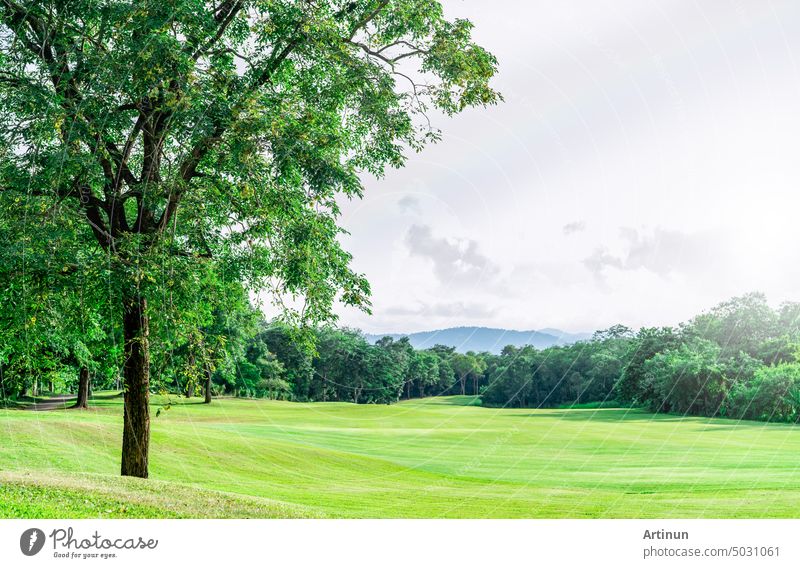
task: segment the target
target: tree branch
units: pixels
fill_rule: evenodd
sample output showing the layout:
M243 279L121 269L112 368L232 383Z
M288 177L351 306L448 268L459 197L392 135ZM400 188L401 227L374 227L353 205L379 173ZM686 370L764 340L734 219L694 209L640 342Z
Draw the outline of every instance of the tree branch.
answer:
M197 168L202 160L213 148L217 146L230 126L237 120L243 106L250 96L271 80L272 75L285 60L302 41L305 36L298 34L303 22L298 22L294 37L279 51L274 51L272 56L265 68L256 78L244 95L236 104L232 105L227 122L217 121L212 132L198 141L179 167L179 176L184 184L188 184L197 174ZM182 194L181 190L176 188L170 194L167 205L157 224L159 230L164 230L169 223L176 210Z
M224 2L220 7L219 11L215 15L215 20L220 23L215 35L195 50L191 57L196 61L198 59L219 41L230 24L235 18L243 6L242 0Z
M369 12L364 18L356 23L350 31L350 34L347 40L352 40L356 33L365 26L376 17L378 16L382 9L388 5L389 0L382 0L376 7L373 11Z

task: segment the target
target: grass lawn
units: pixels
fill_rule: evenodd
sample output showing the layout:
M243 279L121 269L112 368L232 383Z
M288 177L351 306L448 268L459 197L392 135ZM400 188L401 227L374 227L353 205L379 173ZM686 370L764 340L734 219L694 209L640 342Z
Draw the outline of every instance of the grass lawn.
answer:
M151 480L117 478L122 425L122 398L101 395L89 411L65 410L40 411L0 410L0 517L570 517L800 517L800 428L789 425L656 415L633 409L495 409L478 407L470 397L448 397L403 402L392 406L217 399L210 406L173 397L171 408L155 416L155 407L167 400L153 396Z

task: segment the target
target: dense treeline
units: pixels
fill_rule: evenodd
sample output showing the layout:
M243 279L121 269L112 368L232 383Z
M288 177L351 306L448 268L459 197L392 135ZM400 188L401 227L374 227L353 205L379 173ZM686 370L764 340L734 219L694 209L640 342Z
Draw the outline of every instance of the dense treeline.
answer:
M536 406L611 401L644 406L652 410L702 416L717 416L775 421L796 422L800 417L800 365L797 360L800 341L800 305L788 302L775 311L770 308L762 294L751 294L728 301L676 328L643 328L636 333L620 325L595 334L589 342L537 351L531 348L505 349L501 361L488 378L483 397L484 404L503 406Z
M451 348L439 346L425 351L414 350L406 338L396 341L388 337L381 340L374 345L369 344L359 332L353 330L325 328L315 332L314 351L306 350L295 338L296 331L280 324L264 324L245 353L245 359L239 367L240 372L225 383L224 389L237 395L256 396L303 401L346 401L358 403L392 403L401 398L417 397L446 392L453 387L454 376L452 363L462 357Z
M443 394L480 394L486 406L546 407L590 403L615 403L648 407L654 411L696 415L793 422L800 420L800 304L788 303L773 311L762 294L751 294L725 302L677 327L643 328L636 332L620 324L596 333L590 341L543 349L506 347L501 354L479 353L456 353L451 347L439 346L425 350L414 350L405 339L384 338L372 346L355 330L322 329L314 332L315 353L308 352L296 341L290 328L264 322L245 352L246 361L222 385L223 392L306 401L348 401L360 403L390 403L400 399Z
M424 350L413 349L406 337L398 340L386 337L371 345L358 330L330 328L303 330L278 322L268 322L250 304L243 289L211 280L196 284L199 290L214 291L214 303L201 302L202 309L173 312L168 301L161 305L167 326L153 329L152 389L177 395L213 397L219 395L302 401L337 401L390 404L401 399L450 394L480 395L484 405L504 407L543 407L595 403L641 406L661 412L787 422L800 421L800 304L788 303L773 311L762 294L752 294L730 300L676 328L643 328L636 332L620 324L598 332L589 341L544 349L506 347L501 354L456 352L453 348L440 345ZM38 338L34 341L5 341L0 354L0 389L7 400L45 392L80 392L82 378L90 375L94 389L119 388L120 338L90 319L79 328L52 325L54 317L68 318L71 296L52 287L46 301L37 302L35 314L23 318L27 335ZM8 319L20 316L14 311L2 315Z

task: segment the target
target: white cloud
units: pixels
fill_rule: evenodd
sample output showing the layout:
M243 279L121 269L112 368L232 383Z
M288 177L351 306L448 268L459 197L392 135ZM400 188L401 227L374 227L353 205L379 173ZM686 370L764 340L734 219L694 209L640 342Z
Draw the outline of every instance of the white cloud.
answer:
M399 199L397 203L400 211L407 214L412 213L417 214L421 213L421 207L419 199L415 197L410 195L406 195Z
M570 235L576 233L582 232L586 230L586 221L576 221L565 224L562 228L563 235Z
M626 245L624 253L620 255L611 254L606 248L601 247L594 250L591 255L584 260L584 265L595 274L602 274L608 268L623 270L645 269L664 277L677 272L689 274L697 274L704 271L720 269L727 265L728 253L722 241L717 235L710 233L684 233L679 231L657 228L649 234L630 228L621 228L620 234Z
M480 252L476 241L469 239L434 237L431 227L425 225L412 225L408 230L405 240L411 254L428 259L432 262L434 273L442 284L468 284L480 281L495 273L497 269L489 259Z

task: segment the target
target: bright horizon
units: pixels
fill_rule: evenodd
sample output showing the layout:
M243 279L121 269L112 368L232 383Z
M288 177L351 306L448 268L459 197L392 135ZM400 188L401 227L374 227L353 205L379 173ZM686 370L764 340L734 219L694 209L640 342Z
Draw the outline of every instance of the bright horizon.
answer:
M800 128L796 106L800 89L794 51L800 49L800 7L787 2L698 5L694 2L533 2L517 9L518 17L478 1L445 1L448 14L473 20L475 38L499 57L500 71L495 83L506 101L489 109L470 110L453 119L433 117L444 136L439 143L409 157L407 168L389 171L383 180L368 180L364 200L343 203L342 225L352 234L343 243L354 256L354 269L366 274L372 286L373 316L340 308L340 324L372 333L407 333L462 326L525 330L555 328L570 332L591 332L620 322L634 328L646 325L675 325L731 297L755 291L764 292L772 305L800 298L800 254L793 245L800 236L794 217L800 202L794 183L800 173L792 142Z

